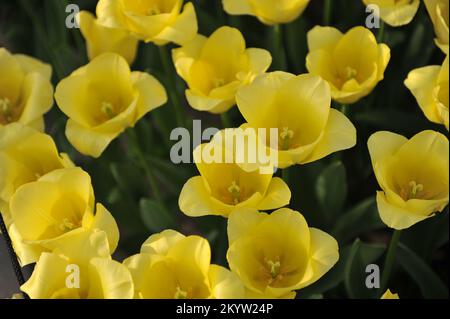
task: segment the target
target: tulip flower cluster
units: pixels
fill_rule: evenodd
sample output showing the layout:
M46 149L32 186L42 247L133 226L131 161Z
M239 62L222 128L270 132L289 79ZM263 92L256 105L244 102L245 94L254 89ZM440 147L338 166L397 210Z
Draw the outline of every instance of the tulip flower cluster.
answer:
M415 23L421 1L363 0L356 6L364 15L364 6L377 9L372 13L383 24L378 34L364 25L353 25L346 29L315 24L293 38L285 31L301 19L314 0L219 0L220 22L203 29L202 19L211 18L192 1L172 0L98 0L95 13L84 10L75 15L81 37L85 39L86 62L56 75L51 66L37 59L0 48L0 208L5 238L10 238L19 266L35 264L31 275L19 288L30 298L149 299L288 299L325 293L344 282L350 298L357 296L352 276L383 256L385 261L379 290L369 296L384 299L398 299L390 275L401 230L415 231L414 225L442 214L449 202L449 111L448 0L424 0L429 24L434 26L436 52L447 56L434 65L418 65L386 84L389 73L399 67L395 39L385 36L391 29ZM223 127L205 141L194 142L192 157L198 173L174 167L165 156L171 122L186 125L188 105L200 116L221 117ZM413 105L403 105L421 125L408 124L408 131L390 132L398 123L387 115L374 127L370 126L389 99L377 93L390 83L400 89ZM230 18L245 19L274 32L275 45L258 49L242 23L224 23ZM384 226L395 230L387 249L358 241L346 246L347 240ZM358 183L349 188L353 200L368 192L377 213L369 216L358 204L344 213L349 200L344 162ZM143 55L158 52L160 56L156 67L139 68ZM305 51L303 56L292 54L295 37ZM139 233L142 222L131 222L137 215L149 229ZM326 1L329 23L333 11L331 1ZM148 238L132 254L137 239ZM224 143L228 135L243 143ZM43 116L56 104L48 116L46 128ZM301 65L302 72L295 71L293 65ZM419 268L431 272L424 262ZM274 138L263 132L276 131ZM65 127L63 135L54 133ZM124 248L130 241L133 249Z

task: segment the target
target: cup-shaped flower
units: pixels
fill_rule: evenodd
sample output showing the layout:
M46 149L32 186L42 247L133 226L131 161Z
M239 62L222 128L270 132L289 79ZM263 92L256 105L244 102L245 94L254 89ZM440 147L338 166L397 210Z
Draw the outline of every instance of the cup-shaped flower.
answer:
M133 298L134 288L132 279L130 273L126 267L122 264L109 258L102 258L96 257L91 259L82 267L74 260L61 254L44 252L40 257L31 276L27 282L21 286L21 290L25 292L31 299L129 299Z
M177 72L187 83L189 88L186 92L186 96L189 103L195 110L217 113L225 112L235 104L235 94L242 85L250 83L256 76L265 72L269 67L272 61L270 53L264 49L250 48L246 49L245 41L240 31L230 27L220 27L209 38L199 35L182 47L173 50L173 59Z
M415 97L420 107L428 119L432 122L445 125L448 131L449 127L449 58L448 55L441 66L428 66L416 69L410 72L405 82L405 84Z
M42 176L56 169L74 166L66 154L59 154L52 137L18 122L14 122L0 128L0 210L8 227L11 222L11 217L9 211L9 204L10 200L17 188L24 184L35 181Z
M409 140L403 136L389 132L382 131L373 134L368 141L368 146L375 175L382 190L377 192L376 199L379 213L382 220L388 227L396 229L404 229L432 216L437 212L441 211L448 205L449 199L449 145L447 137L437 132L431 131L420 132Z
M171 42L181 45L192 39L197 34L198 28L196 14L193 4L190 1L183 6L183 0L154 0L150 1L132 0L99 0L96 10L99 23L108 27L126 29L138 38L146 42L152 42L158 45L164 45Z
M353 104L369 94L384 77L384 73L389 62L390 58L390 50L388 46L384 44L378 44L374 34L368 29L359 26L353 28L344 34L335 28L317 26L308 32L307 37L309 52L306 59L306 64L308 71L312 74L320 76L330 84L332 99L341 104Z
M112 216L103 205L97 203L94 215L94 196L90 176L79 168L66 168L52 171L33 182L23 185L17 189L10 202L10 211L13 222L10 228L14 230L9 233L14 241L22 241L24 245L17 245L16 251L23 265L36 262L42 252L51 252L57 249L61 250L65 249L74 251L87 259L94 256L103 256L106 249L108 253L113 253L117 246L119 238L119 234L116 222ZM96 234L94 238L107 237L108 247L101 246L102 252L95 252L89 253L81 249L72 249L66 248L76 244L80 245L84 242L88 242L92 232Z
M392 293L388 288L385 293L382 295L380 299L399 299L399 295L396 293Z
M194 151L194 160L201 175L190 178L183 187L179 197L179 206L181 211L189 216L220 215L226 217L234 210L245 207L266 210L275 209L289 204L291 193L288 186L281 178L273 177L273 168L270 173L262 172L258 169L249 170L236 158L236 148L229 150L225 144L220 145L213 140L209 143L199 145Z
M131 72L129 66L124 58L114 53L105 53L95 58L88 64L75 71L69 76L61 81L56 88L55 98L59 107L69 118L66 128L66 135L71 144L82 154L99 157L113 139L120 135L126 128L134 126L137 121L150 111L162 105L168 100L164 87L152 76L146 73L138 72Z
M251 15L257 17L263 24L271 25L292 22L300 16L306 8L310 1L311 0L282 0L284 1L276 0L222 0L224 9L229 15Z
M377 8L374 12L375 15L389 25L393 27L397 27L405 25L410 23L413 19L417 12L420 5L420 0L363 0L363 3L367 6L377 6Z
M278 167L285 168L295 164L303 164L315 161L337 151L353 147L356 143L356 129L344 115L335 109L330 108L331 104L330 88L326 81L315 75L305 74L297 76L282 72L266 73L256 78L252 84L242 87L236 95L237 106L250 127L257 129L262 128L269 130L274 128L278 129L279 138L276 147L278 154ZM267 138L267 147L274 147Z
M100 24L93 14L87 11L81 11L77 17L80 30L86 42L88 58L91 60L100 55L107 52L111 52L116 53L125 58L130 65L135 61L138 44L138 39L127 31L122 29L106 27Z
M18 54L13 55L4 48L0 48L0 127L12 122L19 122L25 125L31 126L41 131L45 130L43 116L53 106L53 88L50 80L52 71L51 66L29 56Z
M436 36L435 43L444 53L449 54L449 0L424 0L425 5L429 14L433 24Z
M134 281L136 298L153 299L207 299L211 298L222 299L239 299L244 297L244 287L236 275L224 268L210 263L211 255L210 247L207 240L198 236L185 236L173 230L166 230L160 233L150 236L144 243L139 254L130 257L123 262L131 272Z
M270 214L262 213L249 209L244 209L231 213L228 220L228 230L229 248L227 254L227 259L231 270L238 275L246 287L246 296L252 298L294 298L297 290L305 287L316 281L332 268L339 258L338 245L335 239L328 234L318 229L308 227L306 220L300 213L286 208L282 208Z

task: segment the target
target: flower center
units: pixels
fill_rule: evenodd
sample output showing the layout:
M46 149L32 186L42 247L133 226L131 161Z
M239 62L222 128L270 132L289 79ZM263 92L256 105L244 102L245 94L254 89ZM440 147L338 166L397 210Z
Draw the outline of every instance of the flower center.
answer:
M347 81L353 79L357 76L358 72L354 68L350 67L347 66L345 69L345 77Z
M147 11L147 15L149 16L161 14L161 11L158 5L156 4L152 4L154 5L151 5L149 9Z
M233 202L236 206L240 201L241 193L241 188L237 185L236 181L233 180L231 184L228 188L228 192L231 194L233 201Z
M406 200L412 199L419 198L421 193L423 193L424 189L424 188L423 184L420 184L415 181L411 181L408 183L408 187L405 188L407 189L402 189L401 193L400 195Z
M13 116L12 112L12 108L10 100L7 98L0 98L0 111L3 116L3 117L7 124L8 123L12 122Z
M281 140L281 149L284 150L288 150L289 148L290 141L294 136L294 132L287 127L284 127L279 135Z
M222 78L215 78L212 80L214 88L218 88L224 86L225 84L225 80Z
M266 262L269 268L271 276L274 280L276 278L280 275L281 269L281 265L280 261L277 261L275 262L271 260L267 260Z
M115 117L116 115L112 104L108 102L102 102L101 110L104 115L109 119L111 119Z
M174 299L187 299L188 295L188 292L184 291L179 287L181 286L177 286L176 289L175 296L174 294Z
M67 232L72 230L77 227L72 221L65 217L59 225L60 230Z

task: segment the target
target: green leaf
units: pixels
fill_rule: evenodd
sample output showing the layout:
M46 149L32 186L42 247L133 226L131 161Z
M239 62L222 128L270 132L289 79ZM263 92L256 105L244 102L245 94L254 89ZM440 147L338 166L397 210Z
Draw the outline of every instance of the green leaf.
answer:
M359 235L372 230L383 228L384 224L379 217L376 201L374 196L362 201L353 207L339 218L332 229L331 233L339 242L344 243L353 238Z
M159 232L168 228L172 228L174 224L174 218L156 201L152 199L144 198L140 200L139 206L140 214L143 222L148 229L153 232Z
M345 266L345 286L349 297L353 299L356 298L374 298L377 293L377 289L370 289L366 287L366 278L368 274L366 272L366 267L377 260L383 253L385 249L384 245L364 244L358 239L356 239L351 248L347 262Z
M422 293L425 298L434 298L445 299L449 297L448 289L442 281L425 262L404 244L399 244L397 255L399 263L410 276L418 285Z
M327 219L330 220L342 211L347 195L347 191L346 170L342 162L338 161L330 164L318 177L315 187L320 206Z

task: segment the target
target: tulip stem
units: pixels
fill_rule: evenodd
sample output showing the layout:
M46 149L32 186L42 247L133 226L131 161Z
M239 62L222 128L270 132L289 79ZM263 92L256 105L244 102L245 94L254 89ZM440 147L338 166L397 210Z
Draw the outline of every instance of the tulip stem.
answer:
M327 26L331 25L332 13L333 4L333 0L325 0L324 9L323 23L326 27Z
M380 43L384 41L385 33L385 25L384 21L380 21L380 27L377 34L377 42Z
M289 168L285 168L283 169L282 170L282 178L287 185L289 185L290 175Z
M168 86L168 91L170 99L174 108L177 125L180 127L184 127L184 121L185 117L184 110L182 106L178 97L176 84L174 76L175 72L172 67L171 60L169 53L166 46L158 46L160 57L164 70L167 81Z
M4 238L10 258L13 269L20 288L25 282L24 277L22 271L21 272L21 267L16 254L13 247L12 242L10 237L1 212L0 213L0 231ZM29 298L26 294L22 292L24 298Z
M227 128L231 128L232 126L232 122L229 116L228 112L224 112L220 114L222 125L224 129Z
M286 70L286 56L284 48L282 29L282 26L279 24L277 24L273 26L274 36L274 49L273 66L275 70Z
M401 230L395 230L392 235L387 252L381 278L381 283L379 293L380 296L386 291L389 280L395 260L395 257L398 244L401 233Z
M157 202L160 204L161 208L165 210L165 208L159 186L158 185L157 180L153 171L151 167L146 159L137 139L136 132L132 129L128 129L126 132L128 139L129 143L137 158L141 167L145 172L147 178L152 192Z

